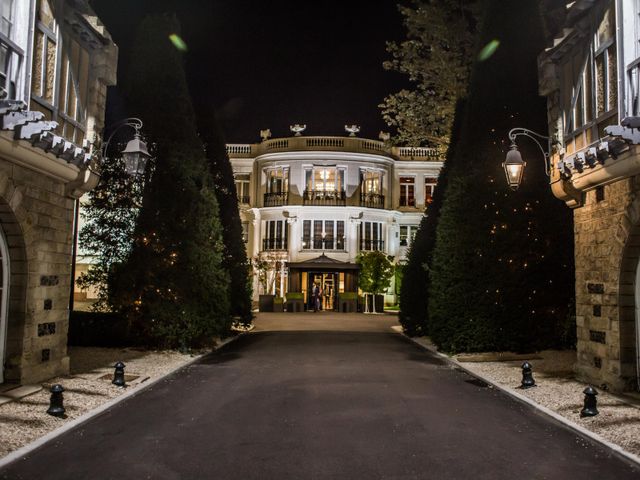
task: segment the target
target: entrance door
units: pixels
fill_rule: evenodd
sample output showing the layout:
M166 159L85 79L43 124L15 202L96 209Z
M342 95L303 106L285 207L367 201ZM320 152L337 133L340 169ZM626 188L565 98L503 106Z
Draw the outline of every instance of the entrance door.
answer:
M313 309L311 297L313 291L314 285L318 285L322 290L321 309L327 311L335 310L337 306L338 273L308 272L308 288L309 304L308 308Z
M9 283L9 268L8 247L4 233L0 227L0 303L0 383L4 383L4 370L7 327L7 316Z

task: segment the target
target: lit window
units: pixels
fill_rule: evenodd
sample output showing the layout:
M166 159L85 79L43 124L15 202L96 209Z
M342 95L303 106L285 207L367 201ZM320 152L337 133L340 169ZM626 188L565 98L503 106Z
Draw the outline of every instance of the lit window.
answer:
M303 220L303 230L302 249L327 250L345 250L345 236L344 221L324 220Z
M263 250L286 250L288 247L288 226L286 220L278 220L274 221L265 221L265 233L263 241Z
M380 251L384 251L384 245L382 223L380 222L360 222L360 250L369 251L377 250Z
M400 246L408 247L412 244L416 234L419 227L418 225L401 225L400 228Z
M248 175L235 175L235 183L238 200L239 203L244 204L250 204L250 192L249 194L250 176Z
M433 197L437 183L437 178L431 177L425 177L425 205L429 204L433 201Z
M317 166L315 167L305 169L305 189L309 192L313 191L318 192L339 192L344 190L344 184L345 172L344 168Z
M383 175L382 172L365 170L361 172L361 192L368 194L382 194L382 179Z
M400 206L406 206L415 207L415 177L400 177Z
M277 167L266 171L267 178L267 182L266 186L267 190L267 193L283 193L288 192L289 180L289 171L288 167Z
M372 208L384 208L385 202L385 198L383 194L383 172L375 170L361 170L360 177L360 204L365 207Z

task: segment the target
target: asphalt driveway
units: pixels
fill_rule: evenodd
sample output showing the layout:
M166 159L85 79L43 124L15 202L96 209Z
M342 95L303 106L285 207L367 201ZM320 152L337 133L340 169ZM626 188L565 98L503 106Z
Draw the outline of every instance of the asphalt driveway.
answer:
M376 316L375 327L336 332L319 320L312 331L263 324L258 332L249 334L196 364L182 370L0 471L1 479L399 479L639 479L640 472L607 451L435 357L388 329L393 317Z

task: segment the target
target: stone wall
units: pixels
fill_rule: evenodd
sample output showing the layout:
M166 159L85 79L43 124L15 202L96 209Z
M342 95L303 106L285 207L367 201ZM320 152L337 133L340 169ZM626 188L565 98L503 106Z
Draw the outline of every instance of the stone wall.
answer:
M635 273L640 253L640 204L635 198L640 191L640 176L621 180L586 193L584 206L574 210L575 238L577 347L578 355L576 370L579 377L598 386L605 384L608 388L618 391L636 389L635 304Z
M0 158L0 223L8 242L11 274L10 283L5 377L7 381L19 381L23 383L37 382L69 371L69 359L67 354L68 306L69 300L73 211L74 200L66 196L64 184L40 173L17 165Z

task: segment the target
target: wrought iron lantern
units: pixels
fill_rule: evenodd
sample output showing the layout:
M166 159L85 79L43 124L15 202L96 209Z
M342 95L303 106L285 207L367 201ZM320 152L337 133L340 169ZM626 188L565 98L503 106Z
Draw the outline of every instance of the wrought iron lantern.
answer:
M141 177L144 173L146 169L147 163L151 156L148 151L146 143L141 139L140 135L137 131L133 139L128 142L125 148L122 152L122 156L125 162L125 170L128 175L135 177Z
M523 176L526 163L522 158L515 139L519 136L526 136L533 140L539 147L543 155L545 167L545 172L549 177L550 173L549 153L551 149L550 141L550 137L545 136L530 130L518 127L510 130L508 136L511 141L510 149L507 153L506 158L502 165L504 170L508 185L513 190L517 190L521 183ZM547 149L546 151L538 139L547 140Z
M517 190L521 182L526 164L523 160L521 155L515 143L512 144L505 160L502 165L504 169L508 185L513 191Z
M135 131L134 138L129 140L125 148L121 153L123 159L125 163L125 170L128 175L135 178L142 177L146 170L149 161L152 157L148 151L147 145L142 139L140 134L143 124L141 120L137 118L127 118L115 124L114 129L104 145L103 152L104 159L108 156L108 148L115 134L123 127L132 127Z

